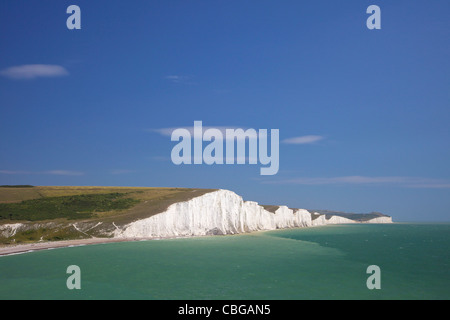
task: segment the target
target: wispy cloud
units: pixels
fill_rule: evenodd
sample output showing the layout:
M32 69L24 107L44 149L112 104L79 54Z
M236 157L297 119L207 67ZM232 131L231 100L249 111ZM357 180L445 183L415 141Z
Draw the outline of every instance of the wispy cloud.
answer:
M324 137L323 136L313 135L308 135L306 136L302 136L290 138L283 140L282 139L282 143L289 144L311 144L319 141L324 139Z
M193 77L192 76L180 75L166 75L164 78L164 79L173 83L182 84L197 84L193 81Z
M319 141L325 139L325 137L316 135L309 135L307 136L303 136L286 139L281 141L282 143L289 144L311 144ZM194 134L194 126L190 126L188 127L172 127L156 129L146 129L146 131L159 133L161 135L170 137L173 131L177 129L184 129L188 131L193 138ZM226 130L229 129L234 130L241 129L247 132L248 128L245 128L233 126L218 126L214 127L210 126L203 126L202 129L204 134L207 129L216 129L220 131L225 139L226 137ZM238 134L236 139L250 138L244 134ZM259 131L256 129L256 136L252 136L251 138L258 138Z
M286 184L309 185L363 185L370 186L368 185L379 186L395 186L411 188L450 188L450 181L446 180L414 177L390 176L375 177L363 176L343 176L341 177L303 177L273 181L265 181L262 183L275 184Z
M224 140L228 139L227 138L226 131L228 129L235 131L235 137L237 140L246 139L258 139L259 130L252 131L248 131L247 132L248 128L237 127L233 126L218 126L214 127L206 126L202 126L202 136L208 129L215 129L219 131L222 135ZM187 130L190 134L193 139L194 137L194 126L188 127L177 127L179 128L174 127L168 128L152 129L148 129L145 131L155 132L163 136L171 137L173 131L177 129L183 129ZM241 131L237 129L243 129Z
M186 77L177 75L168 75L164 77L165 79L175 83L178 83L185 79L186 79Z
M154 132L158 133L164 136L171 136L173 131L177 129L183 129L188 130L192 137L194 134L194 126L190 126L188 127L173 127L167 128L153 129L149 129L146 131ZM225 137L226 131L227 129L231 129L234 130L238 129L238 127L230 126L218 126L214 127L210 126L202 126L203 134L206 130L211 129L215 129L219 130ZM246 128L242 128L240 129L246 130Z
M69 176L81 176L85 174L82 172L75 171L61 170L49 170L51 171L46 171L39 173L42 174L54 175Z
M53 170L36 172L26 171L18 171L4 170L0 170L0 174L13 175L31 175L36 174L49 175L70 176L81 176L85 174L85 173L77 171L61 170Z
M10 67L0 71L0 74L8 78L16 80L29 80L42 77L57 77L66 76L70 74L64 67L57 65L33 64L31 65L23 65Z

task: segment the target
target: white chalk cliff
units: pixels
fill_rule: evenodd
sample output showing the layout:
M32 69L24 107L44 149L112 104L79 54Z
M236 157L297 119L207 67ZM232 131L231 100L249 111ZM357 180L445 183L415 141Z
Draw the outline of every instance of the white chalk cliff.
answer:
M356 221L338 216L333 216L327 220L325 215L319 215L313 219L311 214L307 210L301 209L292 210L285 206L280 206L274 213L266 210L256 202L246 201L233 192L225 190L217 190L192 199L188 201L173 204L164 212L145 219L136 221L115 230L112 235L117 238L159 238L235 234L257 231L316 226L322 225L356 223ZM381 217L368 222L379 223L392 223L392 219L388 217Z

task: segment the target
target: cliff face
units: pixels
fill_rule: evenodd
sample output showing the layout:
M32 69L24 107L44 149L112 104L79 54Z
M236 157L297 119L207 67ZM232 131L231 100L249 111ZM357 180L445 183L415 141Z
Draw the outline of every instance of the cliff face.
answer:
M19 223L16 224L11 224L0 226L0 236L6 238L14 236L17 232L17 230L23 225Z
M113 236L119 238L155 238L234 234L264 230L315 226L333 224L356 223L355 221L342 217L334 216L327 220L324 214L313 218L307 210L301 209L292 210L284 206L279 207L274 213L266 210L256 202L246 201L233 192L225 190L218 190L187 201L173 204L164 212L153 216L149 218L136 221L115 230ZM391 218L382 219L376 218L380 220L373 223L383 223L392 222Z
M360 223L341 216L334 215L327 219L325 214L313 213L303 209L291 209L285 206L267 206L267 210L256 202L246 201L233 192L225 190L219 190L204 194L187 201L177 202L169 206L166 211L128 224L117 226L113 221L48 222L37 223L31 222L0 225L0 239L6 239L10 242L15 242L18 235L25 232L38 234L42 241L43 229L47 232L50 239L68 238L72 239L102 237L127 238L156 238L179 237L236 234L257 231L316 226L335 224ZM392 223L392 217L377 217L364 223Z
M393 223L392 218L390 217L377 217L379 218L375 218L367 221L364 223L379 223L383 224L388 223Z

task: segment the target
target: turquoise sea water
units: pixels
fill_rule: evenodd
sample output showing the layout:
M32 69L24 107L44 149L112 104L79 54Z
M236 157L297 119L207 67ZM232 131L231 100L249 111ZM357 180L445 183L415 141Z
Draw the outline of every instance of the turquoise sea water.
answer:
M43 251L4 257L0 257L0 299L450 299L450 224L416 224L362 225L358 224L263 232L245 235L106 244ZM68 290L66 286L66 268L71 265L78 265L81 270L81 290ZM378 265L381 270L381 290L368 290L366 284L367 277L366 270L369 265Z

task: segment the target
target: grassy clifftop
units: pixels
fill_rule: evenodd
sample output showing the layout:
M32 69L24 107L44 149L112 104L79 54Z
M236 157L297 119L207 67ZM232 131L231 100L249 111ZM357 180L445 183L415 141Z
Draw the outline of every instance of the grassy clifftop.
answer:
M124 220L131 220L147 217L165 210L170 204L181 201L185 201L214 190L208 189L162 188L117 187L34 187L28 186L19 188L14 186L0 187L0 223L35 221L42 221L58 219L80 220L110 217L128 217ZM140 203L146 203L145 213L138 208Z
M119 226L163 212L173 203L185 201L215 190L209 189L120 187L43 187L21 186L0 186L0 226L21 223L20 229L0 232L0 244L76 239L94 237L107 237L109 233Z

